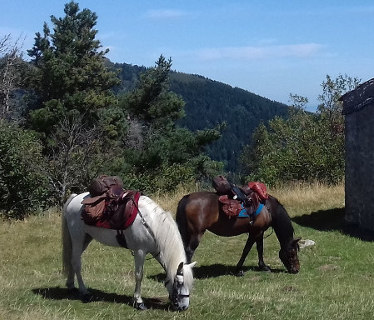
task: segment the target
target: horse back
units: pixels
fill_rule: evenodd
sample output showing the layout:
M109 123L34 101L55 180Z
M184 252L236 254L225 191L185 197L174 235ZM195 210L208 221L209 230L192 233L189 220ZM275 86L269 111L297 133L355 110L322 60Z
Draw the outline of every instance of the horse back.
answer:
M205 191L196 192L186 195L180 200L178 204L176 218L178 226L188 227L190 230L192 229L196 231L204 230L217 221L219 217L218 197L216 193Z

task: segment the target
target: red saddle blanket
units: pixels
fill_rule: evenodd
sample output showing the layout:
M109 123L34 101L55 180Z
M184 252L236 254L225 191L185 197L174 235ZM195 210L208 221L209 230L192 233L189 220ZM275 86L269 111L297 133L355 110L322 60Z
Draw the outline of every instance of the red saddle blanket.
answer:
M129 190L123 191L119 194L110 196L106 193L99 196L87 198L81 202L84 206L81 215L82 219L86 224L98 227L119 230L123 230L130 226L134 221L138 212L138 203L141 193L137 191Z

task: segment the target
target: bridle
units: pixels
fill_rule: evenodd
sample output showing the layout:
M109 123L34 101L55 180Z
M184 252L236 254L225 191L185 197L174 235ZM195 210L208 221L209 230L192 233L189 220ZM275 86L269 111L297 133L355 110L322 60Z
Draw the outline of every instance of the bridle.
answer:
M182 293L182 289L184 284L184 279L182 274L177 274L175 280L173 284L171 296L170 294L169 297L173 305L175 306L177 305L179 300L185 298L189 298L190 296L189 292L188 294ZM165 286L166 288L171 281L170 279L165 282Z

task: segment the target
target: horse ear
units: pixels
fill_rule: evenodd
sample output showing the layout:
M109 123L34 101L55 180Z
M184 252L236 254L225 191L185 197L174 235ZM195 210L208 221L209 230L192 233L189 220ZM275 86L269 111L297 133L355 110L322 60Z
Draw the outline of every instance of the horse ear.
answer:
M178 267L177 271L177 275L183 275L183 268L184 264L185 263L181 262Z
M191 269L195 266L197 262L195 262L197 261L193 262L187 265L191 268Z

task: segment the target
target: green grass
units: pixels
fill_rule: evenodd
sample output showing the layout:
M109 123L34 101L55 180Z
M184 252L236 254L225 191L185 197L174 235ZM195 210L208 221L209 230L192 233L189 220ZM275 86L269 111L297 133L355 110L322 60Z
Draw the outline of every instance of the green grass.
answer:
M91 244L83 256L83 275L86 283L95 296L94 302L84 304L76 297L68 294L64 286L65 280L61 273L60 217L56 211L42 216L31 217L24 221L0 222L0 319L91 319L265 319L371 319L374 312L374 242L360 240L341 231L344 212L344 190L342 186L331 188L315 184L315 186L295 186L287 189L271 191L287 208L293 220L296 236L316 241L316 245L300 251L301 272L296 275L286 274L278 256L279 244L274 233L269 230L265 242L265 260L275 272L265 273L257 271L257 255L254 247L245 263L246 272L244 277L234 277L232 273L241 253L246 237L222 238L209 233L204 236L194 258L198 262L195 271L195 282L189 310L181 313L169 312L167 294L162 282L164 272L154 259L146 260L142 294L146 302L152 309L141 313L130 306L134 288L133 257L128 250L105 247L95 242ZM183 195L178 193L169 198L158 197L157 201L166 208L174 211L176 200Z

